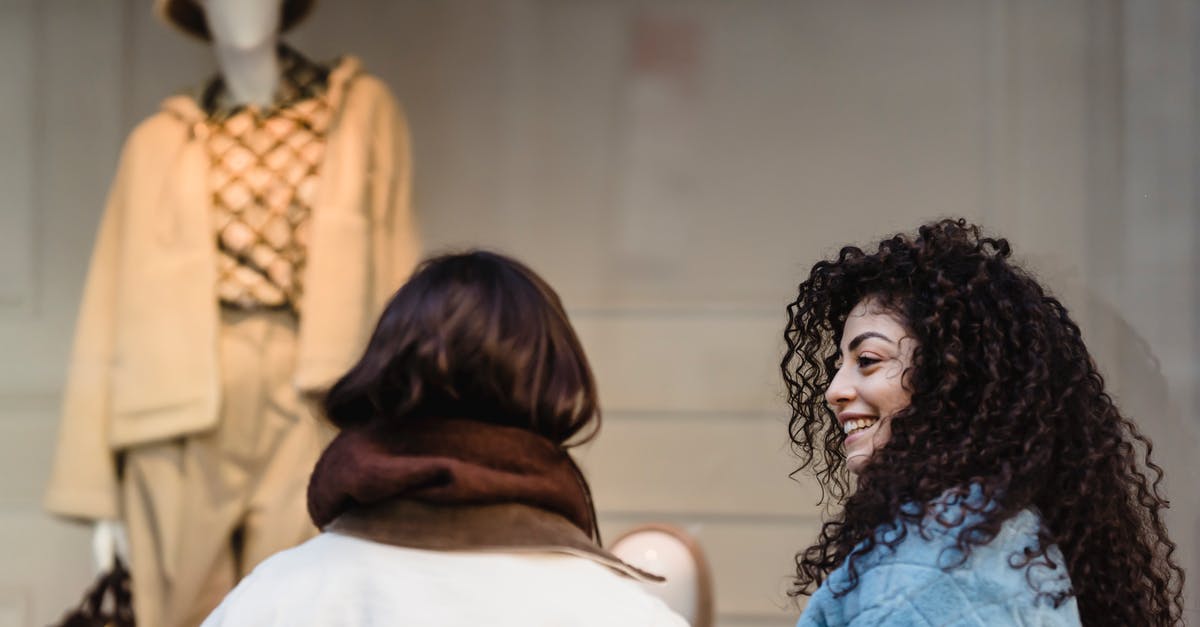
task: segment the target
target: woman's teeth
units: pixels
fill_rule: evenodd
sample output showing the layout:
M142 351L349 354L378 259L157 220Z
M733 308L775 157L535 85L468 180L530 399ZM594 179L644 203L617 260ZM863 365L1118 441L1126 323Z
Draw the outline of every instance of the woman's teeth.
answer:
M843 425L844 434L848 436L855 432L868 428L874 425L878 421L875 419L867 419L854 419L846 421Z

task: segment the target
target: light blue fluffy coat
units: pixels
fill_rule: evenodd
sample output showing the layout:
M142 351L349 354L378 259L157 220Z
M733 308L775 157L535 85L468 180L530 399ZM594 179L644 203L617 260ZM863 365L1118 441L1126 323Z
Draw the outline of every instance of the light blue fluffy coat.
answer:
M962 528L979 519L977 515L965 515L955 496L937 502L931 515L950 521L962 518L961 524L947 528L927 517L921 525L909 524L904 539L892 549L880 544L857 560L858 585L840 597L834 592L847 589L849 578L846 562L834 570L808 601L797 627L957 627L1008 626L1033 627L1080 627L1080 620L1075 599L1071 597L1057 607L1045 596L1040 597L1028 581L1047 593L1069 589L1070 583L1059 548L1051 545L1046 555L1058 566L1050 569L1040 557L1031 568L1014 569L1010 565L1026 547L1035 547L1041 520L1036 510L1024 510L1006 521L990 543L972 548L966 562L948 569L962 559L953 542ZM883 530L879 538L895 538L898 529ZM975 488L968 498L980 498L980 492Z

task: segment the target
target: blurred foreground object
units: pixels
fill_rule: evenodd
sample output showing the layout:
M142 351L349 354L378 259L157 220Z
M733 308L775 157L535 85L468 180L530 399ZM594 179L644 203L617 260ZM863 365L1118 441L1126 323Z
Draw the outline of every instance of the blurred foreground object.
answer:
M666 577L663 583L645 582L641 584L647 591L662 599L671 609L679 613L694 627L713 627L713 596L711 572L703 551L695 538L681 527L665 524L644 524L626 531L611 544L610 551L624 561L641 569Z

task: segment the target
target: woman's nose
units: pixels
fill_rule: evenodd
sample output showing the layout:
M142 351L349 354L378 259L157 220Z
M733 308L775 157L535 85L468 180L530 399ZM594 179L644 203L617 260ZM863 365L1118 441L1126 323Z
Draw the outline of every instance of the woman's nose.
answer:
M854 400L856 394L854 388L850 383L847 376L845 376L843 370L839 369L835 374L828 387L825 393L825 397L828 404L836 409Z

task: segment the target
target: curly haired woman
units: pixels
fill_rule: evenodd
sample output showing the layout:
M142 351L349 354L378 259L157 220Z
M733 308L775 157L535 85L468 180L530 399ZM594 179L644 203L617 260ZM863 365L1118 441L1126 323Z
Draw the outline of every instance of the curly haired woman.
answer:
M811 472L842 509L826 520L815 543L798 554L794 596L811 596L800 620L800 627L851 625L1176 625L1181 621L1183 572L1172 560L1173 545L1163 521L1162 470L1150 460L1150 443L1116 407L1065 306L1011 260L1008 241L986 237L964 220L943 220L881 241L873 253L848 245L834 259L817 262L788 309L787 352L781 365L792 410L789 432L803 470Z

